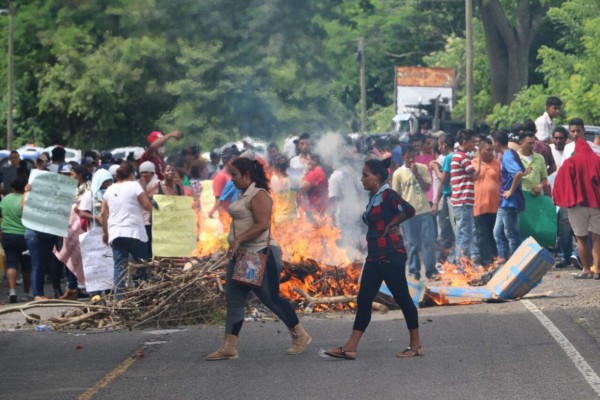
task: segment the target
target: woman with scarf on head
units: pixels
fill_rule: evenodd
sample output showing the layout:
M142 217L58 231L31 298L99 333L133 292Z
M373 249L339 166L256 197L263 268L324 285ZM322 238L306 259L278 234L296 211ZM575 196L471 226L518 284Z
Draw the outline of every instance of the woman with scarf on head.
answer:
M101 210L103 197L107 188L113 184L113 176L107 169L98 169L93 175L89 189L84 192L77 207L77 212L80 218L80 223L83 231L87 232L95 227L100 227L102 222L101 219ZM90 297L102 293L100 292L90 292Z
M362 183L365 190L369 191L370 199L362 218L364 223L368 225L367 238L368 255L363 269L357 301L357 310L352 333L344 345L325 351L326 356L354 361L359 342L370 321L372 304L383 281L402 310L409 331L410 339L409 347L395 355L399 358L419 356L425 354L420 339L418 325L418 312L408 290L405 268L407 256L399 228L399 224L415 215L415 209L386 184L391 159L379 160L370 159L366 162L362 174Z

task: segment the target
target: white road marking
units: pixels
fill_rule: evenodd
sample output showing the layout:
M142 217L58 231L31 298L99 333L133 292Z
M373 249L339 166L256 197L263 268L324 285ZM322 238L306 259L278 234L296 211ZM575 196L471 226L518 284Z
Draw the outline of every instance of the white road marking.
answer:
M522 300L521 302L541 323L548 331L571 360L587 382L600 397L600 377L585 360L573 345L566 337L551 321L535 304L528 300Z

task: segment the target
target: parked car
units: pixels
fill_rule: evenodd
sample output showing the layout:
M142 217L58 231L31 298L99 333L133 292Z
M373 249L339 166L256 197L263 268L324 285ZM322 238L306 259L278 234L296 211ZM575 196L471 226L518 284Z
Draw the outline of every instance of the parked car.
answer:
M144 152L146 150L142 147L136 147L133 146L129 147L125 147L117 148L110 150L111 153L114 159L121 159L125 160L130 153L133 153L135 160L139 160Z
M15 150L20 154L22 160L23 159L35 161L39 155L40 154L45 151L42 147L35 146L34 144L27 144Z

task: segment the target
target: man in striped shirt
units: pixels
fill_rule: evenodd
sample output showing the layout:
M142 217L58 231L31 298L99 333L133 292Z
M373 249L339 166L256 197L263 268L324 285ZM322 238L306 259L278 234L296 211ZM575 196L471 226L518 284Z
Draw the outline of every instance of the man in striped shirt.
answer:
M467 154L475 149L475 133L469 129L464 129L458 132L458 140L459 146L452 157L451 163L450 180L452 191L450 202L452 206L456 224L456 242L455 263L459 262L461 255L470 258L475 250L475 242L473 237L474 219L473 215L474 197L474 181L478 179L480 173L481 163L478 166L477 171L473 166L470 159Z

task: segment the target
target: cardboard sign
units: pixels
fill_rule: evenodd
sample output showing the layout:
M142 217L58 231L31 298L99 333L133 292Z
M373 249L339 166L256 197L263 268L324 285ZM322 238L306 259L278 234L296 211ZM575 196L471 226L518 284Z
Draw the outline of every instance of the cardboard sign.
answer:
M86 291L91 292L111 289L113 285L114 263L111 248L102 242L102 228L98 227L93 227L88 232L82 233L79 237Z
M542 278L553 265L554 261L550 253L539 245L533 238L530 237L523 242L504 266L497 270L486 286L494 296L503 299L514 299L523 296L539 284Z
M169 257L188 257L192 255L197 246L196 217L193 208L193 198L189 196L176 196L156 195L152 198L158 203L159 210L153 209L152 220L152 251L154 256Z
M29 182L32 186L31 190L27 194L24 206L22 218L22 222L25 227L37 231L63 237L68 236L68 224L72 205L75 198L75 194L77 186L77 181L69 177L62 175L45 171L36 170L32 170L29 178Z

